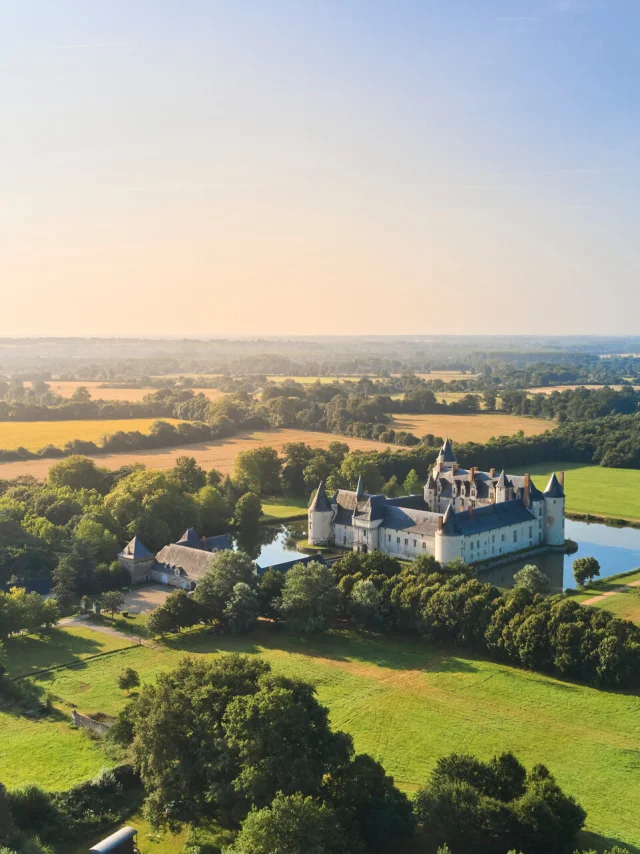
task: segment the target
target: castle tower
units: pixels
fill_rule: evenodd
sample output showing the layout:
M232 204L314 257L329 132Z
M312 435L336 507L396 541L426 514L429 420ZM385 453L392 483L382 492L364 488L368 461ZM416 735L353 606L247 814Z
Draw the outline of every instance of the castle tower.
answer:
M457 465L457 460L453 451L450 440L447 437L437 457L434 473L434 477L436 472L450 470L455 465Z
M563 545L565 540L565 495L563 486L564 472L560 474L560 479L553 473L544 492L545 517L544 540L548 545Z
M333 510L325 491L324 486L321 480L308 510L308 525L309 529L308 533L309 541L312 545L328 545L331 541L333 537L333 528L332 524L333 516Z
M118 555L118 562L128 570L131 576L132 583L137 583L148 579L155 562L155 557L135 535L134 537Z
M462 546L463 538L455 523L455 519L454 512L450 504L446 510L443 517L439 521L439 527L435 536L435 558L443 565L457 558L462 556Z
M424 488L424 500L430 510L433 512L437 512L437 487L436 482L432 475L430 473Z
M495 499L496 503L504 502L513 498L513 484L505 474L504 469L500 475L495 487L496 496Z

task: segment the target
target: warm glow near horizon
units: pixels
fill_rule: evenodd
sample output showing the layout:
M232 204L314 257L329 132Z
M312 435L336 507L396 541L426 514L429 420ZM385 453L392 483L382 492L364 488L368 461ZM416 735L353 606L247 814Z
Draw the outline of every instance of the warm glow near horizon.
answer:
M221 2L210 0L91 0L25 0L0 6L0 101L3 119L0 153L0 335L125 335L556 333L637 333L640 205L638 161L640 122L637 105L639 6L624 0L515 0L373 3L368 0L265 0Z

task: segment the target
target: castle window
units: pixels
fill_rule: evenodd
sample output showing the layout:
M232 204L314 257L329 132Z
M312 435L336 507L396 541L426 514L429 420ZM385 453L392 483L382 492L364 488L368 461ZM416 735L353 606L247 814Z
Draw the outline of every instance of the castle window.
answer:
M397 544L400 544L401 540L400 537L397 537L396 540Z
M405 546L407 546L409 541L408 542L408 538L405 538L404 543Z
M518 533L519 532L515 531L513 533L513 541L514 543L518 541Z
M529 538L532 538L533 536L533 527L531 526L529 526Z
M476 548L479 549L480 549L480 543L479 539L476 543Z
M388 538L388 542L391 542L391 536L389 533Z
M422 544L422 548L425 549L426 549L426 542L423 541Z
M413 546L414 548L417 547L417 540L414 539L413 542Z

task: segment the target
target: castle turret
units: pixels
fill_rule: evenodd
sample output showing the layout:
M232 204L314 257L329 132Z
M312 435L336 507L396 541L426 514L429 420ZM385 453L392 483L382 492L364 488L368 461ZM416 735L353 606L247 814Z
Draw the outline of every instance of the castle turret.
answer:
M148 579L155 562L155 557L138 538L139 537L135 536L118 555L118 562L128 570L131 576L132 583L137 583Z
M308 533L309 541L312 545L328 545L331 541L333 537L332 523L333 517L333 510L325 491L324 486L321 480L308 510L308 525L309 529Z
M564 473L560 473L560 479L553 473L544 492L545 516L545 542L549 545L563 545L565 541L565 495L563 485Z
M437 508L436 504L437 498L437 487L436 482L431 473L429 476L425 485L423 494L424 496L424 500L430 511L436 512Z
M359 501L363 498L365 492L363 483L362 476L359 476L356 488L356 496Z
M446 510L443 517L439 518L439 526L435 536L435 557L443 565L462 556L462 548L463 538L455 522L455 515L451 505L449 505Z
M435 471L443 471L450 470L455 465L457 465L457 460L453 451L450 440L446 438L436 460Z
M496 503L504 502L513 498L513 485L503 470L495 486L495 499Z

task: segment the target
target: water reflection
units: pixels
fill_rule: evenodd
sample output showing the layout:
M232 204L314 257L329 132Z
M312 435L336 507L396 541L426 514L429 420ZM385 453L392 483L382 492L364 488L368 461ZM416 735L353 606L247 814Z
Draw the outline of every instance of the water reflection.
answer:
M536 565L549 576L552 592L558 592L569 587L575 587L572 565L577 558L591 556L596 558L600 564L601 578L640 568L640 530L628 527L620 528L594 523L589 523L566 520L566 537L578 543L578 551L570 555L546 553L528 558L515 560L496 568L481 573L481 579L503 587L511 587L513 583L513 575L526 564L531 563Z
M235 542L236 548L244 551L262 566L275 564L291 560L298 555L305 556L297 550L297 542L306 537L306 522L293 522L286 525L270 526L261 526L258 531L252 534L239 535Z

